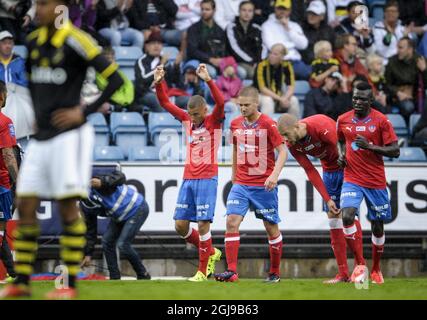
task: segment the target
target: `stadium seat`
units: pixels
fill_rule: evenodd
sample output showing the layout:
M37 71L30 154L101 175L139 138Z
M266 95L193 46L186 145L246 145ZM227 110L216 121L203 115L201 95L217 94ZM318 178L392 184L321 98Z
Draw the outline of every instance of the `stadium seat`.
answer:
M396 159L393 159L393 161L398 162L425 162L427 159L425 154L422 148L414 147L402 147L404 148L400 148L400 157Z
M273 120L277 122L281 115L283 115L283 113L274 113L271 117Z
M295 90L294 94L298 99L300 103L300 107L302 107L304 105L305 97L309 90L310 90L310 86L308 82L308 81L301 80L297 80L296 82L295 80Z
M110 135L110 131L108 125L104 116L102 113L97 112L97 113L90 114L87 118L89 123L91 123L94 128L95 132L95 146L105 146L109 145Z
M408 129L406 125L406 123L402 115L398 114L388 114L386 115L392 124L393 127L395 131L396 135L403 137L407 137L408 133Z
M409 121L409 133L412 135L414 127L419 120L421 116L420 114L411 114Z
M155 146L145 146L143 147L133 147L129 149L129 153L128 160L131 161L159 161L159 156L160 148L159 148Z
M156 145L160 145L164 142L168 141L167 137L176 137L173 139L180 138L182 134L182 124L170 114L167 112L163 112L159 113L151 112L148 119L148 127L151 139L152 142ZM160 139L160 134L166 139Z
M219 163L224 162L231 162L232 160L232 151L233 153L232 147L233 149L232 145L228 145L226 146L220 146L218 150L218 161Z
M111 130L115 144L121 148L125 156L128 156L129 148L134 147L144 147L147 143L147 129L143 118L140 113L134 112L113 112L110 119L111 123L110 124Z
M135 72L134 67L120 67L120 71L122 71L127 78L131 81L135 81Z
M125 160L125 157L120 147L114 146L96 146L94 150L94 160L97 161L121 161Z
M115 59L117 63L120 67L131 67L133 68L135 64L137 59L141 57L143 54L141 48L132 46L126 47L122 46L114 47L115 55Z
M13 49L14 53L25 59L26 59L28 55L28 51L26 47L23 45L15 45Z
M253 80L249 79L245 79L244 81L243 79L243 87L252 86L253 84Z
M175 60L179 52L178 48L171 46L164 46L163 48L162 55L164 55L168 56L168 60Z

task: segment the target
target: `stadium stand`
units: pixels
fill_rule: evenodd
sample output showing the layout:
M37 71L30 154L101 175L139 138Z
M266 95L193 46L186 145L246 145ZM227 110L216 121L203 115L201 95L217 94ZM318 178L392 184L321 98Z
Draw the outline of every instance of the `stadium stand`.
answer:
M412 134L413 132L414 127L420 118L422 116L419 114L413 114L410 116L409 123L409 134Z
M113 48L115 52L115 59L117 63L120 67L132 67L132 69L135 64L135 61L140 57L141 57L143 53L141 49L142 48L130 46L132 47L128 47L120 46L118 48L117 46Z
M149 113L148 122L148 127L150 134L151 141L154 145L158 146L168 141L167 137L171 137L171 139L179 139L182 134L182 126L180 122L167 112L157 113L151 112L153 113ZM166 139L160 139L160 135L163 135L161 136Z
M112 161L121 161L125 160L125 157L120 147L114 146L96 146L94 150L94 157L95 161L103 161L103 162L107 161L111 162Z
M402 147L404 148L400 148L400 157L393 160L393 161L398 162L424 162L427 160L426 156L424 152L421 148L415 147Z
M159 148L155 146L146 146L142 147L132 147L129 149L128 160L131 161L159 161L159 156L160 148Z
M398 114L387 114L387 116L392 124L394 129L395 129L396 135L398 135L400 137L404 137L406 138L408 134L408 129L406 125L406 123L402 115Z
M111 115L111 121L110 125L111 131L115 144L121 148L125 156L127 156L129 151L130 147L140 146L141 147L147 145L147 129L143 118L140 113L134 112L128 112L124 113L118 112L113 112Z
M110 131L108 125L104 116L102 113L94 113L90 115L89 114L88 118L88 122L92 124L95 130L95 145L98 146L105 146L109 145L110 139Z

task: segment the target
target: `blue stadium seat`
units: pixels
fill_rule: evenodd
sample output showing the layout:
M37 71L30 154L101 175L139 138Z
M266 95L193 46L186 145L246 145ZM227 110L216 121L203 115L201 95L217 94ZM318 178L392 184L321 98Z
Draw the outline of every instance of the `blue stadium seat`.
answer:
M143 53L142 52L141 48L132 46L127 47L123 46L116 46L114 47L115 55L115 60L120 67L131 67L133 68L135 64L137 59L141 57Z
M23 45L15 45L13 49L14 53L25 59L26 59L28 55L28 51L26 47Z
M159 156L160 150L158 147L154 146L145 146L143 147L133 147L129 149L129 153L128 160L131 161L159 161Z
M164 46L163 48L162 55L164 55L168 56L168 59L171 60L175 60L179 52L178 48L171 46Z
M252 86L253 84L253 80L251 79L246 79L244 80L243 81L243 87Z
M170 114L167 112L163 112L159 113L151 112L148 119L148 127L152 142L156 145L160 145L162 141L159 141L160 135L163 131L163 136L174 137L181 136L182 132L182 124ZM167 142L167 139L160 139L164 142Z
M97 113L90 114L87 118L88 122L91 123L94 128L95 132L95 146L105 146L109 145L110 135L110 131L108 125L104 116L102 113L97 112Z
M412 134L413 132L414 127L419 120L421 116L420 114L411 114L409 121L409 133Z
M111 114L110 121L111 131L116 145L120 146L125 156L128 156L129 148L134 147L144 147L147 143L147 129L143 118L140 113L134 112L114 112Z
M220 146L218 149L218 161L219 163L224 162L231 162L232 160L233 145L228 145L226 146Z
M125 76L131 81L135 81L135 72L134 67L120 67L120 71L122 71Z
M408 129L406 125L406 123L402 115L398 114L388 114L386 115L392 124L393 127L397 136L406 137L408 134Z
M96 146L94 150L94 160L97 161L121 161L125 160L125 157L120 147L114 146Z
M308 81L301 80L297 80L296 82L295 80L295 90L294 95L298 98L301 107L304 105L305 97L309 90L310 90L310 86L308 82Z
M393 161L398 162L425 162L427 159L425 154L422 148L414 147L402 147L404 148L400 148L400 157L396 159L393 159Z
M384 8L386 1L384 0L375 0L369 2L369 10L372 16L375 21L380 21L384 19Z
M271 117L273 120L277 122L281 115L283 115L283 113L274 113Z

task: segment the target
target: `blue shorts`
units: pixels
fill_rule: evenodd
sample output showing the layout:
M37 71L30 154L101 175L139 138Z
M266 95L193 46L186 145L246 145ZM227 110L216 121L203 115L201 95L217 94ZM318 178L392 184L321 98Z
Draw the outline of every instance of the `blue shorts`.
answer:
M187 220L195 222L198 221L208 221L213 222L213 217L214 217L217 193L218 180L217 176L210 179L184 179L183 183L180 188L174 216L174 220Z
M278 212L278 191L277 186L273 191L268 191L262 186L250 186L234 184L228 196L226 215L235 214L245 216L249 208L253 209L257 218L267 221L273 224L277 224L281 221Z
M391 208L388 194L387 189L375 189L365 188L349 182L344 182L342 189L341 198L341 208L346 208L351 207L355 208L360 209L360 205L364 197L366 202L368 210L368 218L370 221L374 221L378 220L383 221L387 221L392 219Z
M12 193L10 190L0 187L0 221L7 221L11 219L12 217L12 210L13 200Z
M340 209L340 199L341 191L343 183L344 174L342 170L338 170L340 171L328 172L323 172L323 181L327 190L327 191L331 198L335 203L338 209L339 207ZM329 209L325 201L323 204L323 210L328 213Z

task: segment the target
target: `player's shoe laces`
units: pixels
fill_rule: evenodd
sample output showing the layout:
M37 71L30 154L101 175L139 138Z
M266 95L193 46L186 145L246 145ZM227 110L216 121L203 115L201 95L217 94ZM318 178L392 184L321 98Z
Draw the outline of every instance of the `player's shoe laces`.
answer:
M60 289L54 289L54 290L47 293L46 295L46 299L53 300L66 300L75 299L77 296L77 290L74 288L64 288Z
M215 272L215 268L216 262L220 261L222 254L222 253L219 249L215 248L214 249L215 253L209 257L209 259L207 267L207 277L209 277Z
M238 280L238 275L236 272L229 270L224 271L226 272L214 274L214 277L216 281L225 282L234 282Z
M357 265L354 270L351 276L351 282L356 283L364 283L367 279L368 281L368 271L366 266L364 265Z
M371 282L375 284L382 284L384 283L384 279L382 274L381 271L372 271L371 274Z
M0 299L11 298L28 297L32 294L28 286L23 284L10 284L6 286L0 292Z
M276 283L280 282L280 276L274 273L272 273L263 281L266 283Z
M206 281L208 280L206 275L201 272L202 271L197 271L197 273L192 277L188 279L188 281L195 282L201 282Z
M348 276L345 276L338 274L333 278L328 280L323 281L324 284L330 284L343 283L350 282L350 280Z

